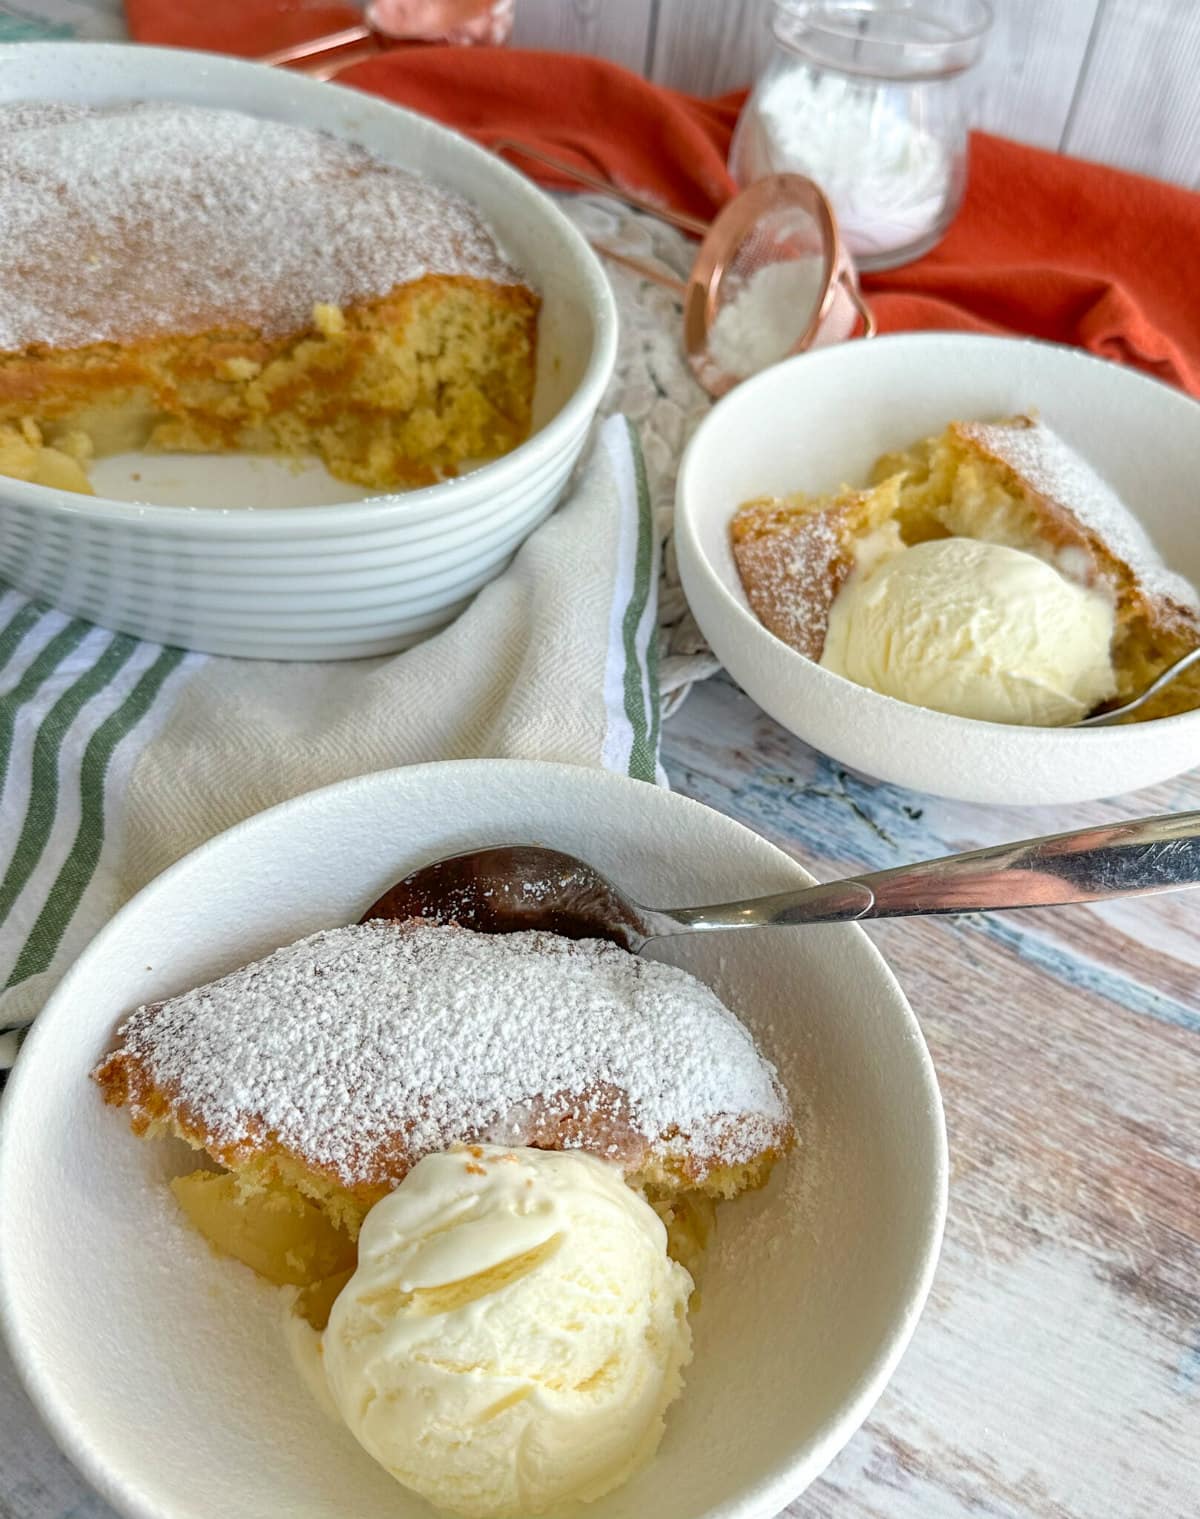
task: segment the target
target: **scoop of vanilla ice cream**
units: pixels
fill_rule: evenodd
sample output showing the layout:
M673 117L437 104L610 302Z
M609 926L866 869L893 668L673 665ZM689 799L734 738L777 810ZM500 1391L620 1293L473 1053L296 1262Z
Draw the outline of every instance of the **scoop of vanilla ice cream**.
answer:
M686 1310L693 1282L686 1271L667 1257L664 1224L614 1167L584 1154L474 1146L423 1158L397 1190L370 1210L359 1237L359 1267L334 1304L322 1347L327 1380L341 1417L368 1452L402 1482L435 1504L476 1519L532 1515L570 1499L592 1500L623 1482L655 1452L664 1431L663 1413L679 1392L692 1345Z
M1113 606L1104 595L1067 579L1050 564L1025 551L962 537L920 543L855 569L832 603L821 665L857 683L901 700L956 715L1000 723L1051 726L1075 722L1117 691L1110 650L1114 623Z

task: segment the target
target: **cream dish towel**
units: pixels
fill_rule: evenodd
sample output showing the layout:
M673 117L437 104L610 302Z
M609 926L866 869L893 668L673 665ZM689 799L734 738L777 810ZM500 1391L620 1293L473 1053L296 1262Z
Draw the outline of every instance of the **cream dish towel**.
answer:
M0 595L0 1068L12 1063L21 1027L34 1017L63 972L112 912L151 878L201 842L266 807L337 780L406 763L478 756L534 758L600 766L651 782L663 780L658 760L660 701L657 672L659 540L636 436L624 416L606 420L569 498L449 629L401 655L328 665L244 661L187 653L107 631L31 603L12 591Z

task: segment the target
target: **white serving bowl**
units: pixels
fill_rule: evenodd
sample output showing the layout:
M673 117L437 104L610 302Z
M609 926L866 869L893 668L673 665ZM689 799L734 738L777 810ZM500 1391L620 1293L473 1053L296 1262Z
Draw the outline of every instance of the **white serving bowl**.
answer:
M518 544L553 510L581 450L615 362L617 328L614 301L599 262L578 232L539 189L498 159L439 124L365 94L237 60L168 49L71 43L0 46L0 102L39 100L103 104L133 99L181 101L320 128L460 191L473 201L542 296L533 434L511 454L450 481L410 492L363 498L360 490L259 460L146 457L143 478L170 476L178 500L265 500L270 509L142 505L131 500L90 498L0 477L0 578L67 611L154 640L221 654L287 659L333 659L391 652L445 625L505 566ZM102 482L140 462L133 457L97 466ZM338 504L287 506L286 501L314 499Z
M1200 711L1122 728L1084 730L1028 728L963 719L899 702L827 672L771 634L751 611L732 556L728 528L737 506L754 495L824 490L862 482L879 454L942 430L951 419L991 418L1034 409L1108 480L1145 525L1169 565L1200 585L1197 482L1200 478L1200 404L1137 373L1057 345L971 335L930 333L850 343L786 361L738 387L706 416L685 453L677 487L676 540L681 577L692 611L715 653L747 693L788 730L847 765L897 785L974 802L1024 805L1075 802L1125 793L1160 781L1200 763Z
M301 797L234 828L157 878L94 940L46 1007L18 1061L0 1118L0 1320L28 1390L64 1450L118 1512L141 1519L427 1519L431 1510L393 1483L312 1401L284 1350L279 1295L238 1264L216 1258L181 1218L165 1180L195 1166L194 1154L173 1142L141 1142L86 1078L125 1011L146 1000L178 992L320 927L352 921L392 880L430 859L477 844L536 840L580 853L648 902L701 902L801 886L812 878L781 852L728 817L646 784L579 767L509 761L465 761L375 774ZM891 973L860 929L845 926L696 936L663 952L712 984L754 1030L790 1089L803 1141L762 1194L724 1207L695 1319L695 1358L656 1460L628 1486L587 1508L590 1519L769 1519L815 1478L865 1418L910 1338L928 1289L941 1241L947 1170L944 1124L934 1073L916 1021Z

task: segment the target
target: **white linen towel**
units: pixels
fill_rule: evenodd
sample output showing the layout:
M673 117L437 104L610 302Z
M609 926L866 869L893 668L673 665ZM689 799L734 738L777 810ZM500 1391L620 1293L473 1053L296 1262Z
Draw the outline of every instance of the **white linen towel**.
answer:
M104 630L32 604L12 591L0 596L0 1032L0 1068L12 1062L19 1028L34 1016L69 963L122 902L164 868L212 835L285 798L351 776L417 761L506 755L598 765L651 782L660 781L657 589L663 515L655 523L636 436L623 415L605 421L568 500L521 548L510 567L444 632L400 655L333 664L243 661L186 653Z

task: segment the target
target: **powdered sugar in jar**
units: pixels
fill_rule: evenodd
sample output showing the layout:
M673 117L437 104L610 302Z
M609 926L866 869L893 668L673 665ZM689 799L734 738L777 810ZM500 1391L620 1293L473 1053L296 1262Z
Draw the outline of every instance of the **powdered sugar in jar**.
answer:
M741 116L731 149L730 170L741 187L772 173L799 172L817 181L832 201L844 239L861 270L886 269L912 260L940 240L957 211L965 184L967 137L963 76L980 59L992 17L984 0L774 0L772 55Z

